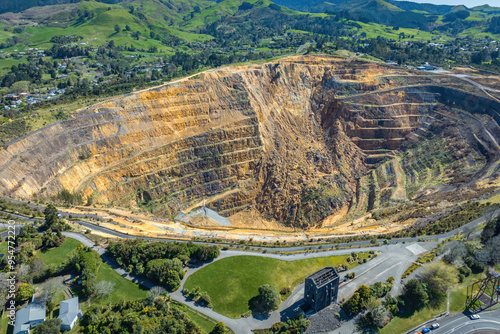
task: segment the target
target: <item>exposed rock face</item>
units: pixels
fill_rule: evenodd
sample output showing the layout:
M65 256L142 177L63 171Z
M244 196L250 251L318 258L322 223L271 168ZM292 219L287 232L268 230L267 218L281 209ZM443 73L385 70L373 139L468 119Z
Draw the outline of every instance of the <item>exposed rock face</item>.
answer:
M65 189L93 198L94 202L124 206L139 205L160 216L173 217L182 209L195 206L205 199L210 207L222 215L228 216L249 208L256 209L265 217L296 226L308 227L351 204L359 192L359 180L370 170L370 165L391 156L409 140L413 140L427 131L435 121L435 107L472 100L471 111L482 114L486 111L498 121L499 103L486 97L460 91L444 78L415 77L403 71L369 63L350 63L344 60L296 58L270 64L206 72L199 77L124 96L80 111L69 120L57 122L12 143L0 152L0 190L9 195L27 198L54 195ZM498 124L491 125L492 137L499 138ZM399 82L379 77L381 73L399 78ZM483 143L486 152L496 150Z

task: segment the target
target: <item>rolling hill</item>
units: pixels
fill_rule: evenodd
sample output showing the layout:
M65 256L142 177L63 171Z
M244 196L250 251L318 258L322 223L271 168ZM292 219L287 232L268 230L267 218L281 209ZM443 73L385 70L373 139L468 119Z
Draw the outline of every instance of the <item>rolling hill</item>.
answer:
M34 7L47 6L53 5L73 3L77 3L82 0L0 0L0 13L13 12L20 12L27 9ZM122 2L124 0L100 0L101 2L110 4Z
M404 10L388 2L381 0L351 0L336 5L329 2L322 3L310 8L311 12L337 12L344 11L346 12L360 14L366 17L372 22L392 26L399 26L409 28L418 28L424 30L426 30L428 26L426 17L422 14Z

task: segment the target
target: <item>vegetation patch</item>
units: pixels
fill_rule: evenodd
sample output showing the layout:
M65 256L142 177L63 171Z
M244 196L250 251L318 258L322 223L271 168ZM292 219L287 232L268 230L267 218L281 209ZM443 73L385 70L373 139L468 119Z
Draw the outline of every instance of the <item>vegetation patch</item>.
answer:
M77 248L80 244L80 242L74 239L70 238L65 238L64 242L60 246L56 248L45 250L41 250L35 257L35 258L43 260L47 266L52 265L56 265L58 266L63 264L67 259L69 254Z
M251 299L259 295L259 287L266 284L273 285L278 292L285 288L292 288L303 280L310 274L326 266L335 266L344 265L350 268L357 266L357 262L349 264L346 259L352 255L347 255L315 258L293 261L287 261L255 256L239 256L222 259L201 269L189 277L183 286L189 290L199 287L202 291L206 291L210 297L214 311L232 318L237 318L251 310L249 303ZM368 252L360 254L360 258L369 258Z

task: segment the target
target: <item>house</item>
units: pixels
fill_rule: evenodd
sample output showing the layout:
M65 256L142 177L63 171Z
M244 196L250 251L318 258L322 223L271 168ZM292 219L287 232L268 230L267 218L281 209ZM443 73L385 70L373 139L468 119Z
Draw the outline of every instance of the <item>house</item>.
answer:
M437 69L438 68L434 66L427 63L426 62L423 66L417 67L418 70L425 71L433 71Z
M324 267L324 268L310 275L305 279L304 298L305 300L316 312L328 306L337 300L339 284L340 279L336 271L333 267Z
M81 310L79 305L79 301L78 296L74 298L65 300L60 303L60 313L58 319L62 319L61 328L60 326L61 331L67 330L71 330L74 326L81 315Z
M16 320L13 332L13 334L29 334L30 330L44 322L46 318L46 311L44 303L35 302L31 302L28 306L16 312Z

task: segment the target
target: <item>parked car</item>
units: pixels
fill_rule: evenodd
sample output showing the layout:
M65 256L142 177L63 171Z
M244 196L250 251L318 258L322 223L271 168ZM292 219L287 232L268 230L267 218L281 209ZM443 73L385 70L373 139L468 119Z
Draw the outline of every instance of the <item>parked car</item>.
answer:
M435 323L431 325L431 329L433 330L438 328L441 326L437 323Z
M475 320L480 319L480 316L476 314L472 315L470 317L471 320Z
M431 331L430 328L423 328L422 332L423 334L428 333Z

